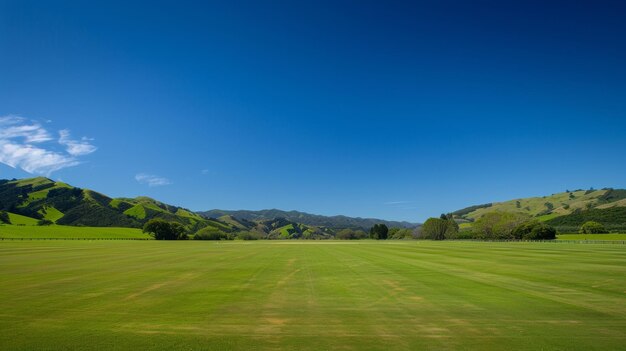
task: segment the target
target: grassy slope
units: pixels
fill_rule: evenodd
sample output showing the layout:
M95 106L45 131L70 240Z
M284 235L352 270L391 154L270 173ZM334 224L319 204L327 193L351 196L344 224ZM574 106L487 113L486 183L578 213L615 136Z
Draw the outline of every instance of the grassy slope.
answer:
M64 214L55 208L51 206L47 206L45 210L44 218L53 221L51 222L55 222L62 217L63 217Z
M517 212L523 212L535 216L539 214L546 209L545 203L549 202L553 204L554 208L553 213L560 215L568 214L578 208L584 209L587 203L596 203L601 196L605 194L608 190L597 190L585 195L585 191L581 191L573 192L575 199L569 199L569 193L559 193L544 197L534 197L522 199L516 199L508 201L495 203L490 207L486 208L482 208L469 213L466 217L475 219L480 217L485 213L494 211ZM563 204L569 205L568 209L563 208ZM516 201L520 202L519 209ZM544 220L550 219L548 216Z
M24 216L17 214L12 213L8 213L10 221L12 225L18 225L33 226L37 225L38 221L38 220L33 218Z
M130 228L89 227L59 226L60 225L44 226L27 226L5 225L0 225L0 238L150 238L149 235L142 233L140 229Z
M322 349L371 350L461 349L468 350L622 350L626 342L626 245L597 245L534 243L403 242L399 243L361 242L252 242L95 242L0 242L0 345L10 350L55 349L195 349L318 350Z

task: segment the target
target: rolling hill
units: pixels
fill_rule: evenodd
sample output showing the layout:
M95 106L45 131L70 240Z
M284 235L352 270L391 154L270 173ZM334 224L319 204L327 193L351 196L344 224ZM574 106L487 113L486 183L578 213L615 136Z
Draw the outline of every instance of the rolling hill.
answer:
M472 206L451 213L458 223L472 223L487 213L496 211L525 213L557 228L558 232L576 232L579 226L585 222L591 220L597 221L603 224L610 230L621 231L626 230L626 190L620 189L605 188L598 190L593 189L568 191L547 196L523 198Z
M190 230L209 225L217 225L216 221L206 219L193 212L180 207L168 205L147 197L129 198L112 198L92 190L77 188L62 182L56 182L47 178L39 177L30 179L14 180L0 180L0 211L6 211L9 215L10 222L14 224L33 225L40 220L45 219L60 225L102 227L125 227L138 228L152 218L160 218L181 223Z
M244 210L223 210L215 209L198 213L207 218L220 218L223 216L231 216L242 220L253 221L263 221L278 218L282 218L295 223L301 223L308 226L323 227L335 230L339 230L347 228L368 230L375 224L383 223L389 227L408 228L415 228L420 224L406 222L392 221L370 218L349 217L340 215L336 216L327 216L311 214L297 211L286 211L275 209L269 209L256 211Z
M340 229L355 228L367 230L376 223L384 223L391 227L415 227L416 224L339 216L328 217L293 211L268 210L264 211L210 211L200 214L181 207L169 205L148 197L124 198L112 198L92 190L79 188L43 177L16 180L0 180L0 214L5 214L0 221L9 224L24 226L34 226L44 219L49 223L68 226L141 228L150 219L156 218L181 223L192 234L205 227L211 227L218 231L235 235L240 232L252 232L261 237L271 239L319 239L332 238Z

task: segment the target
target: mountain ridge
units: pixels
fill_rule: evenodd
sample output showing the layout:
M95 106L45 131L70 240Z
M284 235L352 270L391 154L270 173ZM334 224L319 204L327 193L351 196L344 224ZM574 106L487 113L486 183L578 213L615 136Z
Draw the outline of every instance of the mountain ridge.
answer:
M181 223L190 234L206 228L233 236L241 232L252 232L261 237L272 239L321 239L334 237L339 230L356 228L366 230L374 224L383 223L404 228L413 224L405 222L399 222L338 216L330 217L295 211L267 210L261 214L250 216L255 211L239 211L245 215L239 217L223 211L213 212L213 217L200 214L180 206L170 205L149 197L141 196L133 198L121 197L113 198L93 190L75 187L63 182L58 182L45 177L5 180L0 180L0 213L5 212L7 220L1 222L11 222L11 217L22 225L37 225L38 221L54 224L76 226L141 228L148 220L156 218Z
M403 221L393 221L374 218L352 217L341 215L328 216L313 214L305 212L293 210L288 211L277 209L249 210L228 210L214 209L206 211L198 211L198 213L206 218L218 218L225 215L229 215L244 220L268 220L276 218L282 218L307 225L327 227L334 229L342 229L346 228L355 229L365 229L369 230L374 224L384 224L389 227L412 228L419 226L419 223L414 223Z

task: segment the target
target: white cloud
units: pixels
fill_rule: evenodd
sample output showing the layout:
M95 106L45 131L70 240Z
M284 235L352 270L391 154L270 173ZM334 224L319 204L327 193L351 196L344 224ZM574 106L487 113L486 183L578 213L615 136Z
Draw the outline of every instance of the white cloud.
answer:
M10 116L0 117L0 140L21 138L27 143L39 143L52 140L52 138L48 132L39 124L34 122L27 122L24 118L17 116Z
M171 184L170 180L166 178L155 175L148 174L144 173L140 173L135 176L135 180L139 182L141 184L147 184L149 187L162 186Z
M58 143L66 147L66 151L73 156L79 156L86 155L92 153L98 149L89 143L90 139L84 137L79 140L74 140L70 138L70 130L64 129L59 131L59 138Z
M385 205L392 206L395 205L399 205L412 203L412 201L389 201L391 202L386 202L382 204Z
M65 130L60 132L59 144L66 147L67 153L60 152L50 148L50 144L54 139L50 133L38 123L19 116L9 115L0 118L0 162L14 168L19 168L29 173L44 174L48 176L55 171L80 164L77 156L85 155L96 150L85 138L79 141L69 139L69 132ZM62 134L66 132L65 139Z
M11 143L10 141L0 140L0 162L15 168L20 168L29 173L36 173L48 175L55 171L68 167L78 165L80 162L73 157L50 151L32 145Z

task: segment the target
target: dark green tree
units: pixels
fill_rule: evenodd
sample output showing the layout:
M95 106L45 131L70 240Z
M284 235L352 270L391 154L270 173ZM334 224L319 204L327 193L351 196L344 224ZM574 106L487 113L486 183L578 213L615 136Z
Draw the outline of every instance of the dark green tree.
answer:
M532 220L521 224L516 227L513 231L513 235L515 239L522 240L552 240L556 239L556 232L555 228L544 223L540 222L536 220Z
M375 224L370 230L370 238L372 239L383 240L387 239L389 230L388 227L384 224Z
M7 224L11 224L9 214L8 216L8 212L4 211L0 211L0 222Z
M183 225L177 222L170 222L160 219L151 219L144 225L143 230L144 233L148 233L153 236L157 240L184 240L188 239L185 229Z

